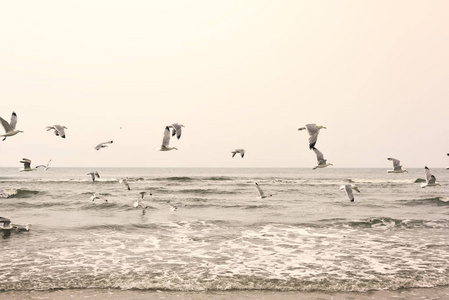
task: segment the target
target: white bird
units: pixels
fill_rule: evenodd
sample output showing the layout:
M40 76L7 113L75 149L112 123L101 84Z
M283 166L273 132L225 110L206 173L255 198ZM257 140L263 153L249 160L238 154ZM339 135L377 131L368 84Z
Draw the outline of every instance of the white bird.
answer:
M428 167L426 165L425 168L426 183L421 183L421 187L424 188L428 186L437 186L435 185L442 186L437 182L436 181L436 177L433 175L431 173Z
M99 149L103 148L107 147L107 144L111 144L113 143L112 139L111 141L104 142L99 144L94 147L96 150L101 150Z
M36 168L31 168L31 160L27 159L28 158L24 158L19 162L24 164L24 168L20 169L20 172L27 171L35 171L37 170L37 166Z
M171 147L169 146L170 140L170 131L169 126L166 126L164 132L163 140L162 143L161 147L159 151L163 151L178 150L176 147Z
M39 165L35 167L37 169L41 167L43 167L45 171L49 169L50 168L49 165L51 161L51 159L50 159L47 164L48 165Z
M0 120L4 128L6 134L0 135L4 137L3 140L4 141L7 137L15 135L20 132L21 133L23 133L23 131L15 129L17 122L17 116L15 112L12 113L10 124L7 121L0 117Z
M122 180L121 178L119 182L125 185L125 186L129 191L130 189L130 188L129 184L127 180L127 178L123 178Z
M4 217L0 217L0 229L10 230L14 227L12 227L10 219Z
M142 203L141 199L137 199L134 203L134 205L133 203L134 208L138 208L138 207L142 208L142 214L145 214L147 208L149 208L149 206ZM143 200L143 196L142 194L142 198Z
M258 184L259 183L254 183L256 184L256 188L257 188L260 195L256 198L262 199L273 196L271 195L265 195L264 193Z
M54 134L57 136L62 136L60 137L64 138L66 137L64 128L65 129L67 129L67 127L57 124L58 125L48 126L46 127L47 131L52 130L54 130Z
M173 124L168 126L169 127L173 128L172 135L173 136L175 136L176 135L178 140L180 139L182 131L182 127L186 127L184 125L176 123Z
M172 211L177 211L178 207L179 206L174 205L170 205L169 203L170 209Z
M94 172L87 173L87 175L91 175L92 179L92 181L95 181L95 178L100 178L100 176L98 172L96 171L92 171Z
M408 172L407 170L403 169L402 168L402 167L399 160L394 158L387 158L387 160L389 160L393 162L393 165L394 169L392 170L387 170L388 173L401 173Z
M298 128L299 131L307 129L307 130L309 134L309 149L313 149L317 141L318 136L320 129L324 128L325 129L327 128L324 126L313 124L306 124L305 127Z
M94 193L90 198L92 201L99 200L103 199L102 198L98 196ZM108 202L108 200L106 199L103 200L106 202Z
M323 155L317 148L313 148L313 150L315 153L317 157L317 159L318 165L314 166L313 169L314 170L318 168L324 168L328 166L333 166L333 164L329 163L328 164L326 158L325 160Z
M243 158L246 151L244 150L246 149L235 149L235 150L230 153L232 153L232 157L233 157L238 153L240 154L242 158Z
M343 189L345 190L348 197L351 202L354 202L354 199L353 190L355 190L360 193L360 191L357 186L349 184L345 184L347 185L341 185L340 188L342 191Z

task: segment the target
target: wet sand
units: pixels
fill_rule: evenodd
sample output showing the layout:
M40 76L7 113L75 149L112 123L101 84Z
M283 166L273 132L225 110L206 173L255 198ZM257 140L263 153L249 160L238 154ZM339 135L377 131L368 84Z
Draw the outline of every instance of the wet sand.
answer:
M391 299L402 300L426 300L449 299L449 287L441 287L437 288L424 288L393 291L375 291L363 293L348 292L342 293L302 292L249 291L189 292L146 291L136 290L117 290L83 289L44 291L16 291L0 292L0 300L7 300L46 299L50 300L83 299L97 300L104 299L113 300L168 299L207 300L243 299L246 300L272 300L276 299L289 300L366 300L370 299L383 300Z

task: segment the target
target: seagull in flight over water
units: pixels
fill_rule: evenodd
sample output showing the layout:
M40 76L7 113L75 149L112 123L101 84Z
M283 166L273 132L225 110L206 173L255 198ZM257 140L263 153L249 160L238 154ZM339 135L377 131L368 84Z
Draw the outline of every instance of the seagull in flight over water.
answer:
M37 169L37 167L33 168L31 168L31 160L26 158L24 158L19 162L24 164L24 168L20 169L20 172L25 171L36 171Z
M256 181L255 185L256 183L256 188L258 189L259 195L257 198L262 199L273 196L271 194L269 195L265 195L261 188L260 187Z
M394 158L387 158L387 160L389 160L393 162L393 165L394 169L392 170L387 170L388 173L402 173L407 172L408 174L408 171L404 169L403 170L399 160Z
M39 165L34 168L38 169L39 167L43 167L45 171L49 169L50 168L49 165L51 161L51 159L50 159L47 164L48 165Z
M298 128L299 131L307 129L307 130L309 134L309 149L313 149L317 141L318 136L320 129L324 128L325 129L327 128L324 126L313 124L308 124L303 127Z
M422 182L421 187L424 188L428 186L437 186L435 185L441 186L437 181L436 183L436 178L435 176L431 174L430 170L426 165L425 167L426 183L423 183Z
M360 191L357 186L349 184L344 185L340 186L340 189L343 190L343 189L345 190L348 197L351 202L354 202L354 199L353 190L355 190L360 193Z
M127 178L123 178L122 180L121 178L119 182L124 184L127 189L130 190L131 190L129 184L127 180Z
M65 138L65 130L63 129L67 129L67 127L57 124L58 125L48 126L46 127L47 131L52 130L54 130L54 134L57 136L62 136L60 137Z
M333 164L329 163L328 164L326 159L324 159L324 155L316 148L313 148L313 150L315 153L317 157L317 159L318 165L314 166L313 169L314 170L318 168L324 168L328 166L333 166Z
M12 113L10 124L7 121L0 117L0 121L5 130L5 134L1 135L0 136L1 136L5 137L3 139L3 142L7 137L15 135L20 132L21 133L23 133L23 131L15 129L17 122L17 116L15 112Z
M92 181L95 181L95 178L100 178L100 176L98 172L96 171L92 171L94 172L87 173L87 175L91 175L92 179Z
M170 130L169 126L166 126L164 130L163 140L162 143L161 147L159 151L163 151L178 150L176 147L171 147L169 146L170 140Z
M107 144L111 144L113 143L112 139L111 141L104 142L99 144L94 147L97 150L101 150L99 149L104 148L108 146Z
M238 153L240 154L243 159L244 156L246 151L244 150L246 149L235 149L235 150L230 153L232 153L232 157L233 157Z

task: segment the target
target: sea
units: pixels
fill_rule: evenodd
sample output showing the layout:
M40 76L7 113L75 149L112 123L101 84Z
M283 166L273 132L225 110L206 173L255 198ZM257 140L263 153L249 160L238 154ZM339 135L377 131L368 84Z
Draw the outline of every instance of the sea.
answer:
M409 169L409 173L389 174L387 168L351 169L329 167L325 169L279 168L52 168L20 173L18 168L0 168L0 217L7 217L15 224L30 225L30 231L5 234L0 238L0 299L71 299L75 298L106 299L449 299L449 170L441 168L430 169L442 186L421 188L420 183L425 177L424 168ZM351 202L340 185L355 184L361 192L354 191L355 201ZM259 200L256 182L269 197ZM97 170L101 177L93 181L88 173ZM129 191L120 180L125 178L130 186ZM139 198L146 209L134 205ZM94 194L100 198L92 200Z

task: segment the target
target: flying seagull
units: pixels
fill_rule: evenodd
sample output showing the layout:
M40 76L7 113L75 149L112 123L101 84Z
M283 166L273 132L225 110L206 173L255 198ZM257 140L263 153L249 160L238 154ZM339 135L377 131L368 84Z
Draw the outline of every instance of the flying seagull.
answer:
M92 201L99 200L103 199L102 198L98 196L94 193L90 198ZM103 200L106 202L108 202L108 200L106 199Z
M327 128L325 127L320 125L312 124L308 124L303 127L298 128L299 131L307 129L307 130L309 134L309 149L313 149L317 141L318 136L320 129L324 128L325 129Z
M173 128L172 135L173 136L175 136L176 135L178 140L180 139L182 131L182 127L186 127L184 125L176 123L173 124L169 126L167 126Z
M4 137L3 140L4 141L7 137L15 135L20 132L24 132L23 131L17 130L15 129L17 122L17 116L15 112L12 113L10 124L7 121L0 117L0 120L4 128L6 134L0 135Z
M50 168L49 165L51 161L51 159L50 159L47 164L48 165L39 165L34 168L38 169L39 167L43 167L45 171L49 169Z
M162 143L161 147L159 151L163 151L178 150L176 147L171 147L169 146L170 140L170 131L169 126L166 126L164 132L163 140Z
M423 188L429 186L435 186L437 185L442 186L437 182L436 181L436 177L433 175L431 173L428 167L426 165L425 167L426 183L421 183L421 187Z
M92 171L94 172L87 173L87 175L91 175L92 179L92 181L95 181L95 178L100 178L100 176L98 172L96 171Z
M47 131L52 130L54 130L54 134L57 136L62 136L60 137L64 138L66 137L64 128L65 129L67 129L67 127L57 124L58 125L48 126L46 127Z
M128 182L126 178L123 178L122 180L121 178L119 182L125 185L125 186L129 191L130 189L130 187Z
M317 157L317 159L318 165L314 166L313 169L314 170L318 168L324 168L328 166L332 166L334 164L328 163L327 162L326 158L325 160L323 155L317 148L313 148L313 150L315 153Z
M256 188L257 188L260 195L256 198L262 199L273 196L271 194L269 195L265 195L261 188L260 187L256 181L255 185L256 183Z
M104 142L99 144L94 147L96 150L101 150L99 149L103 148L107 147L107 144L111 144L113 143L112 139L111 141Z
M0 217L0 229L5 229L9 230L13 228L11 224L11 223L10 219L4 217Z
M245 152L245 150L243 149L235 149L235 150L230 153L232 153L232 157L233 157L238 153L240 154L243 159Z
M351 202L354 202L354 199L353 190L355 190L360 193L360 191L357 186L349 184L344 185L340 186L340 189L343 190L343 189L345 190L348 197Z
M387 158L387 160L389 160L393 162L393 165L394 169L392 170L387 170L388 173L402 173L407 172L408 174L408 171L404 169L403 170L399 160L394 158Z
M27 171L35 171L37 170L37 166L36 168L31 168L31 160L26 158L24 158L19 162L24 164L24 168L20 169L20 172Z
M145 214L147 208L149 208L149 206L142 203L141 199L137 199L134 203L134 208L138 208L138 207L142 208L142 214ZM142 200L143 198L143 193L142 195Z

